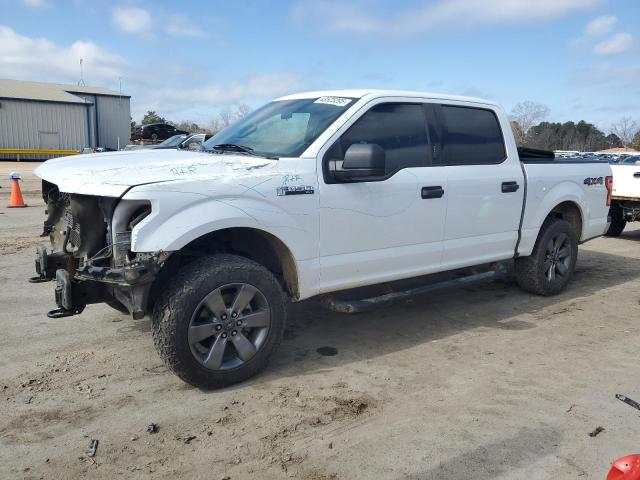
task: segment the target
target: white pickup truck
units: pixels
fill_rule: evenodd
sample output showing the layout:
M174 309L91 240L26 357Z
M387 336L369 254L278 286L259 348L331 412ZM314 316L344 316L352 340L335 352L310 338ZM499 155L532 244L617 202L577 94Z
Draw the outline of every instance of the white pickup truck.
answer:
M612 164L611 167L613 174L613 184L610 213L611 222L606 234L615 237L620 235L626 226L627 222L640 220L640 156L634 156L618 164Z
M130 151L49 160L35 171L43 180L43 196L48 208L43 234L50 236L51 248L38 247L34 282L56 279L56 309L48 313L51 318L79 314L87 304L104 302L137 318L151 314L154 342L165 363L185 381L203 388L216 388L242 381L263 369L283 337L287 297L295 301L346 290L472 267L474 276L497 270L502 261L513 263L517 281L524 290L542 295L558 294L568 283L576 265L578 244L607 231L612 170L607 163L555 161L532 151L519 155L505 112L495 103L479 99L400 91L347 90L304 93L278 98L206 141L203 151Z

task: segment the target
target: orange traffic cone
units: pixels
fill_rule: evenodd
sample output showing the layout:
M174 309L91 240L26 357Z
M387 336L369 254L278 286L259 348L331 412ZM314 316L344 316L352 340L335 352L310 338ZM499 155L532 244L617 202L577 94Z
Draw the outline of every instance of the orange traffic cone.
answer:
M21 180L21 176L17 172L12 172L9 176L9 178L12 182L10 197L8 208L19 208L27 206L24 201L20 187L19 182Z

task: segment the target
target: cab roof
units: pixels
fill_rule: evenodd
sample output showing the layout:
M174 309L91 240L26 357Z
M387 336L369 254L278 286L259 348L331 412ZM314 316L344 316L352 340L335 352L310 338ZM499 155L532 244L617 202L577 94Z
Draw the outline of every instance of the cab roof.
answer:
M440 100L449 100L469 102L495 106L499 105L495 102L479 98L427 92L395 90L369 89L345 89L341 90L327 90L304 92L289 95L281 97L275 100L287 100L313 98L328 96L337 97L362 98L366 97L372 99L382 97L412 97L433 99Z

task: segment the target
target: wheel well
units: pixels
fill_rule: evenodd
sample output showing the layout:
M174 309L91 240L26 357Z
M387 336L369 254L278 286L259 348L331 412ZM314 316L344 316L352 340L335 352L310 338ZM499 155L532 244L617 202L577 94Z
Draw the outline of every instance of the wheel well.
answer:
M546 218L560 218L570 223L575 229L578 239L582 238L583 221L580 209L576 203L569 201L567 201L555 206Z
M228 228L206 234L194 240L169 257L169 270L173 270L203 255L208 255L218 253L226 253L239 255L250 259L262 265L274 274L288 294L294 299L299 297L297 268L294 257L286 245L276 237L266 232L251 228Z

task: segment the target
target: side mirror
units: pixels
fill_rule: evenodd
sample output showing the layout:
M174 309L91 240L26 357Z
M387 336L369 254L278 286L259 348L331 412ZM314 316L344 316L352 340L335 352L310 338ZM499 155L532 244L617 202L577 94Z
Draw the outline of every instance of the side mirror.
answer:
M363 179L370 177L380 177L385 175L386 155L383 148L376 144L352 144L345 153L344 160L332 162L332 170L335 178L340 181L349 181Z

